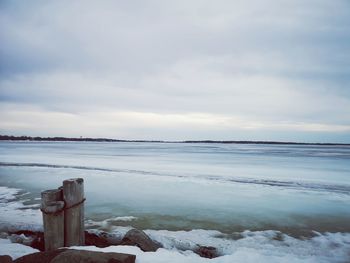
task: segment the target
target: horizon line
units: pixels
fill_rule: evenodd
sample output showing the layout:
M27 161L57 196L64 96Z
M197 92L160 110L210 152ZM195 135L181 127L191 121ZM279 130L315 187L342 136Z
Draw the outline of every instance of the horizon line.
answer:
M333 145L350 146L350 143L324 142L306 142L284 141L257 140L213 140L209 139L199 140L158 140L124 139L98 138L84 137L73 137L51 136L47 137L35 136L28 136L24 135L20 136L8 135L0 135L0 141L67 141L67 142L71 141L76 142L76 141L99 142L138 142L161 143L209 143L232 144L275 144L304 145Z

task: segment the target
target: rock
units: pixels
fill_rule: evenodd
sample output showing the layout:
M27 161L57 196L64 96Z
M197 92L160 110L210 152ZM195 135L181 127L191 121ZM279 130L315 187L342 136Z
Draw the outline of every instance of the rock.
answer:
M31 242L31 247L37 249L41 251L44 251L45 249L44 234L42 232L38 232L38 233L34 238L32 244Z
M219 256L216 248L211 246L199 246L194 252L198 254L200 256L206 258L215 258Z
M57 256L67 250L68 249L58 249L53 251L39 252L35 253L26 255L15 260L14 263L48 263Z
M20 231L9 232L9 234L13 234L20 235L22 234L26 236L34 236L39 235L44 233L39 231L23 230L18 230Z
M98 233L98 236L106 240L107 240L107 242L111 245L120 245L122 238L120 236L116 236L112 234L102 231Z
M57 250L45 252L40 252L24 256L15 260L14 263L78 263L82 262L87 263L135 263L136 257L135 255L119 253L115 253L111 252L109 253L89 251L81 250L61 249L57 249ZM1 263L4 261L0 261Z
M128 231L124 237L121 242L121 245L124 245L137 246L142 250L146 252L153 251L153 252L160 248L161 246L150 239L143 231L136 229L132 229Z
M31 236L27 236L23 234L17 235L18 234L13 234L7 238L13 243L17 243L22 244L27 246L31 246L32 243L34 239L35 238Z
M119 253L110 252L110 253L99 252L79 250L68 250L55 257L50 263L78 263L82 262L87 263L135 263L136 256L134 255Z
M44 251L44 236L43 232L36 232L28 230L19 230L21 231L11 232L10 231L11 236L16 235L20 236L24 235L25 237L29 237L28 241L30 240L30 242L19 242L32 247L41 251Z
M3 263L12 263L13 262L11 257L7 255L1 255L0 258L0 262Z
M90 246L94 246L102 248L105 247L112 245L107 239L100 235L99 235L85 231L85 245Z
M0 238L3 239L7 239L9 235L7 232L0 232Z

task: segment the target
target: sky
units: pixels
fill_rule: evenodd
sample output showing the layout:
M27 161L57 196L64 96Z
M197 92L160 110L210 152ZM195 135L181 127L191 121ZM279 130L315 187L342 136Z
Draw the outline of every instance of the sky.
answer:
M12 1L0 0L0 134L37 136L102 137L119 139L174 140L253 140L350 143L350 0L241 0L200 1L194 0L164 1L107 1L72 0L49 1Z

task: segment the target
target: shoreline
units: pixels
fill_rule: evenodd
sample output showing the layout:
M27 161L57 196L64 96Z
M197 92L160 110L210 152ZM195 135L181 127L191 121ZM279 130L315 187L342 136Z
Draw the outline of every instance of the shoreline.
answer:
M144 232L151 241L159 244L158 248L149 250L145 248L143 244L138 241L130 243L122 243L126 234L118 240L110 240L107 232L97 234L86 231L87 240L84 246L77 246L64 248L84 251L109 252L125 253L136 255L138 263L148 262L149 257L152 257L153 262L166 262L170 257L175 263L192 262L201 263L207 262L208 258L212 258L211 261L216 263L231 262L258 262L279 262L283 259L287 262L328 262L346 262L349 260L350 244L350 233L324 233L326 234L315 233L314 237L301 239L297 239L276 231L271 230L269 231L244 231L240 237L222 238L222 242L216 242L219 238L215 232L211 234L212 240L206 240L200 236L196 239L190 241L184 232L180 230L178 238L169 233L169 239L165 239L161 236L154 240L154 235ZM27 255L32 255L38 251L42 251L44 247L37 247L44 241L37 238L42 232L20 231L11 233L7 236L1 233L0 238L0 243L7 245L0 250L0 255L9 255L15 259ZM34 240L36 246L31 246ZM8 254L3 250L8 248Z
M17 142L21 141L40 142L112 142L143 143L162 143L167 144L167 143L190 144L242 144L265 145L287 145L326 146L350 146L350 143L342 143L308 142L279 141L268 141L232 140L183 140L178 141L164 140L130 140L120 139L98 138L83 138L55 137L42 137L22 136L18 136L0 135L0 141Z

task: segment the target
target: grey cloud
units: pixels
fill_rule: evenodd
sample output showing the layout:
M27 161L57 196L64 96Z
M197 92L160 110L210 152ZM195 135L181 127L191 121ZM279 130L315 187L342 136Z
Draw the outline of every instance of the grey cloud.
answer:
M91 111L123 111L146 112L161 114L177 114L200 113L237 116L279 122L286 121L350 125L350 2L345 0L327 1L256 1L217 1L107 1L2 1L0 5L0 104L27 105L37 106L43 110L79 114Z
M42 65L44 69L57 68L70 69L76 67L80 70L87 68L97 70L114 69L118 71L129 70L137 73L137 69L147 72L149 68L165 67L179 60L206 55L235 55L243 53L271 53L290 54L296 59L304 59L306 51L314 53L315 60L322 51L331 51L344 44L349 37L349 32L345 26L349 21L344 10L350 5L345 1L336 1L331 4L326 1L311 1L306 4L300 1L285 1L277 6L270 2L249 1L245 2L220 1L214 5L209 2L180 2L163 4L159 1L152 1L147 4L141 2L126 4L121 2L105 1L98 3L91 1L75 2L59 1L52 3L42 3L28 9L17 2L18 8L11 9L11 13L2 15L2 32L4 40L9 39L6 51L8 61L14 60L16 65L23 58L32 62L34 67ZM337 16L332 15L336 11Z

